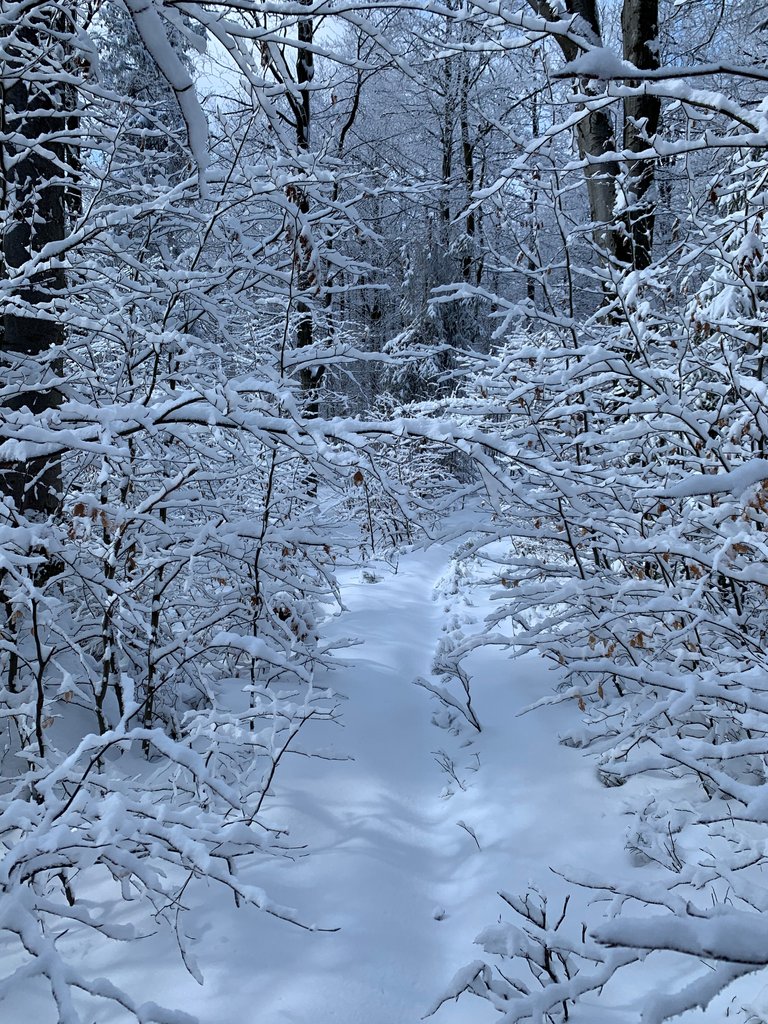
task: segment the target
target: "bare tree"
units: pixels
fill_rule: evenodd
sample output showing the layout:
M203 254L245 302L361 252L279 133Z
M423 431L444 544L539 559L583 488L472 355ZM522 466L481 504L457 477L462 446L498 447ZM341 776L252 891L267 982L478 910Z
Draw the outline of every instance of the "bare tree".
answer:
M609 261L639 269L648 265L653 236L653 212L646 199L654 178L654 162L648 159L630 160L625 176L621 160L609 156L617 152L617 141L610 113L603 106L588 107L575 128L580 158L584 161L590 215L595 226L595 238ZM624 59L643 71L658 68L658 0L625 0L621 17ZM658 127L660 104L658 97L640 90L624 101L622 147L629 152L640 152L654 136ZM568 0L568 11L572 15L574 31L595 48L604 46L597 0ZM578 58L583 50L571 35L557 34L556 39L565 59L570 63ZM550 23L559 19L549 0L529 0L531 7ZM579 76L579 88L587 95L595 89L589 76Z

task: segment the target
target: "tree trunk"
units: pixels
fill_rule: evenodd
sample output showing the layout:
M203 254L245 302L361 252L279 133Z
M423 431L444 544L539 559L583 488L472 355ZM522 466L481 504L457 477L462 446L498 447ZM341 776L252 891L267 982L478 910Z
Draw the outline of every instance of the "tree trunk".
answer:
M475 187L475 162L474 142L471 138L468 96L470 88L468 56L465 52L462 56L462 73L459 94L459 116L465 192L465 200L469 209L465 218L466 248L462 258L462 281L479 286L480 280L476 250L477 246L476 239L477 228L475 211L472 206Z
M612 120L604 110L592 110L579 122L576 133L579 156L586 161L585 174L591 221L595 226L594 238L609 261L640 270L649 264L653 235L653 207L646 198L654 179L654 162L650 160L630 161L627 173L626 213L617 214L618 189L622 168L618 160L597 163L589 162L617 149ZM625 59L644 69L658 67L658 55L655 45L658 34L658 0L625 0L622 13L623 52ZM625 100L623 132L624 150L637 151L643 150L658 128L659 100L653 97L642 95ZM582 21L574 27L598 46L603 46L596 0L568 0L568 10ZM528 0L535 12L549 20L558 20L548 0ZM558 37L558 43L567 62L576 59L580 51L576 44L563 37ZM583 91L589 92L591 82L584 80L580 83Z
M314 26L312 17L301 17L298 22L298 40L300 45L296 66L296 80L300 94L299 101L295 106L297 148L300 153L308 153L311 143L311 88L314 75L314 60L311 46L313 42ZM312 347L314 341L314 324L312 308L305 298L307 292L315 283L316 274L313 265L311 242L302 233L296 242L299 265L298 280L300 296L297 302L299 317L296 333L296 344L298 348ZM304 397L304 411L309 418L317 418L319 414L319 389L324 373L324 366L314 365L300 370L300 381ZM310 210L310 200L306 189L302 189L299 198L299 210L304 221ZM308 6L312 0L301 0Z
M54 383L60 369L59 351L65 332L52 304L65 291L64 271L55 266L24 272L25 265L39 256L46 246L64 239L66 226L67 146L52 140L68 126L67 95L53 62L60 47L54 39L71 30L67 12L54 5L31 8L24 23L11 30L4 40L4 88L2 96L2 140L5 195L5 228L3 236L3 255L7 280L2 345L4 386L16 392L3 401L7 411L29 410L37 418L60 404L60 393ZM41 516L56 512L60 498L60 462L56 459L34 458L4 465L0 470L0 487L22 513Z
M656 206L647 196L655 177L655 161L643 159L629 162L627 177L628 224L632 245L632 264L635 269L643 269L650 264ZM624 0L622 12L623 58L642 70L650 70L659 68L658 37L658 0ZM641 94L624 100L624 133L623 142L625 151L639 152L647 148L658 130L660 113L660 99L656 96Z

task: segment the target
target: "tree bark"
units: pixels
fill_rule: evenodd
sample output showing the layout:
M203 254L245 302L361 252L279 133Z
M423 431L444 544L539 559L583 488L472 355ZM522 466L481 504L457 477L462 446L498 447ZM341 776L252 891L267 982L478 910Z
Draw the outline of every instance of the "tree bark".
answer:
M635 269L643 269L650 264L655 218L655 204L647 197L655 178L655 161L647 158L629 162L627 177L628 224L632 245L632 264ZM659 68L658 35L658 0L624 0L622 13L623 53L625 60L643 71ZM625 151L639 152L647 148L658 130L660 114L660 101L658 97L644 93L624 99L624 130L623 143Z
M650 262L654 223L653 206L646 198L653 183L655 166L652 160L629 161L623 213L616 212L622 168L618 159L595 163L593 159L617 150L612 120L604 110L591 110L578 124L576 133L579 155L585 162L585 176L591 220L595 226L594 238L609 261L640 270ZM658 68L658 53L655 45L658 34L658 0L624 0L622 15L623 57L641 69ZM655 97L642 95L625 100L622 145L625 150L638 152L646 147L658 128L660 104ZM603 46L596 0L568 0L568 11L577 18L575 29L599 46ZM529 0L530 6L546 20L558 20L548 0ZM578 58L579 48L569 39L558 37L558 43L566 61ZM582 79L581 88L589 92L591 82Z
M462 281L479 286L480 276L476 254L476 236L477 228L475 211L472 205L475 188L475 145L470 135L470 123L468 97L470 88L468 54L462 54L462 72L459 93L459 114L461 145L464 175L465 197L468 209L465 220L466 248L462 258Z
M299 47L296 66L296 80L300 94L299 101L295 106L297 148L301 154L309 152L311 144L311 88L314 75L314 59L312 49L314 26L312 17L301 17L298 22L298 35ZM315 272L313 267L311 241L302 233L296 241L299 264L298 281L300 296L297 302L299 317L296 333L296 348L308 348L314 344L314 322L312 308L304 296L315 283ZM304 409L308 417L317 418L319 414L319 390L324 373L324 366L315 365L300 370L300 381L305 400ZM299 208L303 220L310 213L310 201L307 189L300 189ZM312 0L301 0L308 6Z
M53 40L70 30L68 13L59 6L41 5L30 8L24 23L11 30L4 40L5 86L2 95L2 147L6 216L2 245L7 292L2 324L3 386L16 391L4 400L6 411L26 410L39 417L59 405L61 397L55 383L61 366L58 351L64 339L64 330L53 303L65 291L65 272L55 265L27 272L22 269L52 243L62 241L66 231L67 146L54 140L66 127L72 111L67 112L67 94L51 55L60 50ZM57 459L33 458L0 466L0 487L22 513L43 516L56 512L60 499L60 463Z

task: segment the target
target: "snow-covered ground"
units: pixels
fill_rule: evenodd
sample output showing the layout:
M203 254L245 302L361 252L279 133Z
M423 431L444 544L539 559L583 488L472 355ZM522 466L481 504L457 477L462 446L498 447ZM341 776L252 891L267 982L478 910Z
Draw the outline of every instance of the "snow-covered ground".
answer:
M449 552L438 547L403 558L396 574L377 567L378 582L367 582L360 570L341 577L346 610L331 626L333 632L362 642L352 653L356 666L335 671L328 682L346 696L342 728L327 725L314 743L352 760L289 759L278 778L270 817L308 845L307 857L267 862L254 872L258 881L276 901L298 908L304 919L338 932L306 932L251 910L236 911L231 905L202 907L193 919L206 984L200 989L172 959L160 970L143 971L138 946L134 954L147 998L194 1012L207 1024L416 1024L457 970L476 955L471 940L502 911L497 889L515 890L534 880L558 897L564 888L548 868L587 864L596 868L624 854L619 799L600 785L589 762L579 752L557 745L558 727L577 707L518 716L517 711L553 688L553 674L536 658L512 663L495 651L474 655L475 703L484 732L472 740L468 729L459 741L431 723L438 704L412 680L428 675L443 625L455 610L434 588L448 570ZM498 1016L487 1003L469 997L441 1009L435 1019L446 1024L479 1024ZM436 751L453 757L464 791L438 766Z
M484 731L463 730L458 737L432 723L439 705L413 678L428 675L442 627L458 611L438 581L446 574L450 552L439 547L405 556L396 573L378 569L378 580L370 583L359 570L341 574L346 611L328 626L335 634L359 639L354 666L338 669L327 682L346 696L342 725L316 726L314 741L339 759L292 758L283 765L268 816L307 848L293 859L276 859L253 866L251 875L276 901L297 908L303 920L334 931L305 931L250 909L238 910L215 889L194 891L189 926L205 981L201 988L184 970L166 933L110 950L112 959L88 963L133 993L194 1014L205 1024L417 1024L460 967L479 955L471 940L485 927L509 913L496 891L523 892L532 881L560 907L566 885L553 871L587 868L594 873L627 872L625 792L601 786L588 755L558 744L557 735L579 720L576 704L519 715L521 708L552 691L556 677L534 656L512 662L496 649L473 654L474 705ZM498 1018L488 1003L466 996L441 1008L433 1019L440 1024L483 1024ZM48 1021L40 1001L20 999L0 1013L3 1024ZM632 990L612 993L618 1021L632 1021ZM459 613L482 619L485 608L469 606L464 593ZM84 946L83 957L105 956Z

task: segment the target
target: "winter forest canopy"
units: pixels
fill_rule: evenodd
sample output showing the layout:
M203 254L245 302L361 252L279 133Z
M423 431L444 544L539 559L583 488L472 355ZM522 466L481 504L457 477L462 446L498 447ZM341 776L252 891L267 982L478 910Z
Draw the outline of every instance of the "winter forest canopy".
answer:
M190 1014L152 1002L117 966L154 935L201 985L206 968L187 918L203 898L249 918L256 976L261 922L278 918L286 950L325 942L365 907L332 907L316 921L310 892L291 882L322 846L312 828L290 828L289 772L355 778L343 730L354 740L360 634L348 614L356 579L389 624L426 565L438 586L434 639L412 640L407 715L427 719L423 753L466 844L482 859L482 831L453 812L495 779L481 739L547 734L563 776L587 766L595 807L621 808L612 869L561 856L572 833L544 852L552 888L517 881L514 844L505 851L510 882L490 898L486 927L452 937L462 955L430 974L427 1000L378 1019L371 991L370 1024L482 1021L617 1024L766 1019L753 998L768 982L768 385L768 6L734 0L220 0L0 0L2 198L0 496L0 1018L71 1024L182 1024ZM406 728L392 716L377 724L396 774ZM483 718L482 693L498 677L506 714ZM510 788L529 751L509 751ZM338 1018L320 1004L300 1024ZM252 1022L296 1021L253 1008Z

